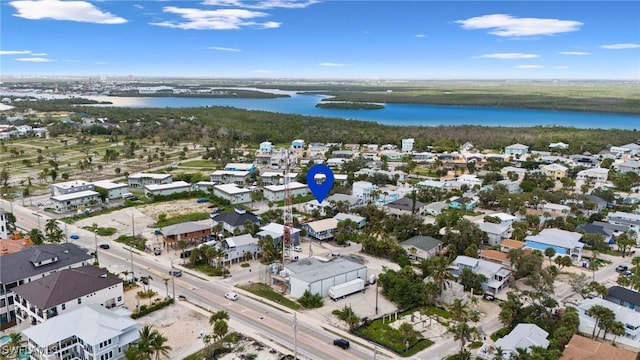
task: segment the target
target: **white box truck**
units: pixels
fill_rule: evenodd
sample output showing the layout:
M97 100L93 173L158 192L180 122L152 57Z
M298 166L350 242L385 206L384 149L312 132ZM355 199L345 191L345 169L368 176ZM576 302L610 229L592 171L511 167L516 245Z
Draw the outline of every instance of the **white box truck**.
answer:
M332 300L336 301L341 298L343 298L351 294L364 291L365 283L363 279L358 278L347 282L342 284L336 285L330 288L329 288L328 292L329 296Z

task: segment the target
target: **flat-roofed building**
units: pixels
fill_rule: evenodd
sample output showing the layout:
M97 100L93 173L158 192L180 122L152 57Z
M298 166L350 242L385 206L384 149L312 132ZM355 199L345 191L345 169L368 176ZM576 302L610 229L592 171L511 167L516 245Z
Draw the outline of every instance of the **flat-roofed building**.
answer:
M232 205L243 204L251 202L251 190L245 188L241 188L234 184L224 184L220 185L215 185L213 188L213 192L215 196L222 198L228 201Z
M52 203L52 208L59 213L74 211L79 208L91 206L101 203L101 198L98 192L91 190L86 190L84 191L67 193L67 194L52 196L50 199Z
M106 198L111 200L116 199L122 199L122 195L129 192L128 184L124 183L118 183L112 182L108 180L102 181L97 181L93 183L94 187L96 188L105 190L107 194Z
M165 196L177 193L190 192L191 188L191 184L184 181L177 181L172 183L164 184L152 184L144 186L144 193L146 197L155 196Z
M136 173L128 176L128 181L129 187L134 188L141 188L147 185L153 185L168 184L172 182L172 174L147 173Z
M286 265L284 270L288 275L290 286L290 295L295 298L299 298L304 294L305 290L309 290L313 294L318 294L323 297L326 297L330 288L336 285L342 284L359 278L366 282L368 278L367 275L367 266L350 260L346 258L336 257L329 261L322 261L313 257L308 258Z
M218 184L230 184L232 183L241 186L245 184L250 175L250 171L239 171L221 170L217 170L212 172L210 176L211 182Z
M284 200L285 185L272 185L263 187L263 195L266 200L274 202ZM293 198L300 196L306 196L309 194L309 190L308 185L293 181L289 183L289 190Z
M53 184L50 185L50 189L51 197L56 196L74 193L91 190L94 190L94 186L92 183L81 180L74 180L65 182Z
M251 173L253 173L256 169L256 164L254 163L228 163L227 165L226 163L224 170L227 171L245 171Z

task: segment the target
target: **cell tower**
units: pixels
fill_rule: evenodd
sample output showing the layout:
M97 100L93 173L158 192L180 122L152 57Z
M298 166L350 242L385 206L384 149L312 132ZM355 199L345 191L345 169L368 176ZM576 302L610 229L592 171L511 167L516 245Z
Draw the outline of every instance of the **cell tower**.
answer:
M292 199L290 187L290 178L289 174L290 166L290 150L286 148L285 158L284 181L284 197L283 220L284 230L283 228L282 251L282 261L283 265L290 263L291 259L291 249L293 244L292 237L293 220L292 209Z

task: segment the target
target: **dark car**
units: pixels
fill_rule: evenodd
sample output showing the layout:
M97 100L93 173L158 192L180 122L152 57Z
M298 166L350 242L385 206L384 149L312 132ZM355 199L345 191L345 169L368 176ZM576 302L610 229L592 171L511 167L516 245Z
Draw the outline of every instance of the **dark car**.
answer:
M185 301L187 300L186 296L182 295L178 295L178 299L181 301Z
M490 301L494 301L495 300L495 296L494 295L489 293L485 293L484 295L483 293L483 299Z
M169 274L175 277L179 277L182 276L182 271L178 269L173 269L169 271Z
M334 339L333 343L334 345L346 350L347 349L351 346L350 345L349 341L346 340L341 338L337 338L339 339Z
M198 203L205 203L209 201L208 198L199 198L195 201Z
M189 258L191 255L191 250L186 250L180 253L180 258Z
M626 265L621 265L623 264L619 265L615 268L616 272L624 272L628 270L628 266Z
M108 244L101 244L98 246L102 249L109 249L110 247L110 245Z

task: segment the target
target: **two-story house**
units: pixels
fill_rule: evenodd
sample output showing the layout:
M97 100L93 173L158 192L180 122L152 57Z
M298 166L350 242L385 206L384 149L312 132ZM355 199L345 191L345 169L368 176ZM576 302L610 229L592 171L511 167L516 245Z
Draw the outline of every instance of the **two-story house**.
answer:
M628 226L629 230L632 230L640 233L640 214L629 213L625 212L616 211L608 214L607 217L609 224Z
M261 240L268 236L269 236L273 239L274 245L278 246L278 245L282 244L283 235L285 230L283 225L272 222L268 224L263 226L262 226L257 234L258 238ZM299 245L300 239L300 229L290 228L293 245Z
M508 286L511 280L512 271L505 266L493 262L461 255L458 255L450 266L452 275L457 279L464 269L468 268L474 273L484 275L485 279L482 283L482 287L485 292L495 295L499 294L504 289Z
M266 200L274 202L284 200L285 192L285 185L272 185L270 186L264 186L263 191L263 195ZM292 197L305 196L309 194L309 190L308 185L293 181L295 182L289 182L288 189Z
M222 198L228 201L232 205L243 204L251 202L251 190L245 188L241 188L234 184L224 184L213 186L213 194L218 197Z
M128 176L128 183L129 187L134 188L142 188L146 185L153 185L168 184L172 183L172 174L144 173L136 173Z
M407 252L409 259L416 262L420 262L438 254L442 250L443 242L432 237L419 235L418 236L414 236L400 243L400 244Z
M505 146L504 154L513 156L514 155L520 156L521 155L527 154L529 150L529 146L517 143L518 144L513 144L506 147Z
M615 313L615 319L624 323L625 333L624 337L636 341L640 340L640 313L621 305L617 305L604 299L595 297L597 298L584 300L578 307L580 322L579 331L583 333L592 333L594 327L596 322L594 318L586 313L593 307L597 305L610 309ZM638 342L635 347L640 348L640 342Z
M52 184L50 188L52 207L55 211L60 213L73 211L79 208L94 205L101 202L101 198L98 192L94 191L94 184L80 180L75 180L62 183Z
M235 184L239 186L244 186L248 178L249 180L250 172L248 171L240 171L220 170L216 170L210 174L210 178L211 182L218 184Z
M18 323L28 321L33 325L38 324L51 318L71 311L83 305L92 304L98 304L107 308L123 306L123 287L122 280L113 276L108 276L107 271L90 265L59 271L16 287L13 291Z
M63 359L94 360L123 359L125 350L139 339L138 323L122 311L111 311L97 304L83 306L67 313L51 319L23 331L22 334L26 337L31 359Z
M541 172L553 180L559 180L567 176L569 169L565 166L555 163L541 166L540 167Z
M55 244L35 245L14 253L3 256L0 261L0 331L16 325L16 308L14 303L13 288L65 269L69 269L87 265L93 258L84 250L72 243L64 243L62 244Z
M233 212L223 213L225 214L215 213L211 214L212 228L221 223L223 230L233 235L237 231L241 232L245 230L245 225L249 222L253 224L260 224L260 218L253 213L243 209L235 208Z
M225 262L232 263L250 259L255 259L262 253L262 249L258 244L258 239L253 237L251 234L242 234L244 235L235 236L223 239L221 242L221 246L225 253Z
M307 236L320 241L328 240L333 239L337 230L338 222L335 218L331 218L324 219L315 221L304 224L304 227L307 231Z
M538 234L525 237L525 248L536 250L543 252L548 248L552 248L555 250L556 256L570 256L574 262L580 261L582 257L582 252L585 244L582 242L583 236L581 233L574 232L553 228L548 228L543 230Z

